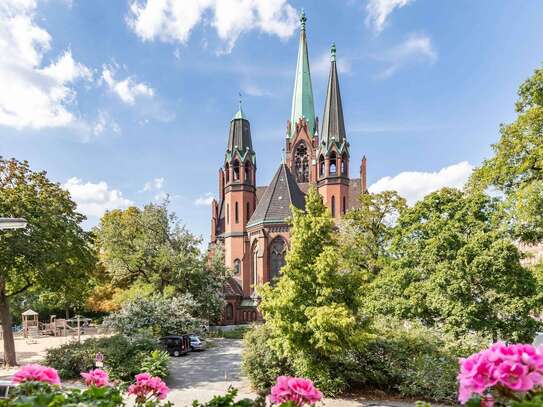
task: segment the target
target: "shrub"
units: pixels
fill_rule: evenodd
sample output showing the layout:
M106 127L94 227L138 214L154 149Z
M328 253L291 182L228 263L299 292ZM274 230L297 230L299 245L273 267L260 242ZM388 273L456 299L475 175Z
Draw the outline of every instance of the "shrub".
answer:
M249 378L254 388L261 394L265 394L275 383L277 377L283 375L288 375L292 373L292 369L285 358L280 357L273 347L269 346L268 340L272 337L269 328L264 324L259 326L255 326L245 334L244 341L244 347L242 369Z
M388 393L397 393L404 397L423 398L437 401L452 402L456 401L457 386L458 358L465 356L485 346L484 340L476 336L471 337L467 336L460 343L436 330L428 329L415 322L404 322L386 319L375 321L370 334L363 339L349 357L349 381L352 387L362 387L382 390Z
M167 377L169 373L168 368L169 363L170 359L168 352L160 350L153 350L150 354L146 355L143 361L141 370L150 374L153 376L159 377L163 379Z
M94 364L96 353L100 352L105 356L104 365L111 378L123 381L130 381L135 374L140 373L144 361L152 351L159 349L158 341L142 337L128 338L122 335L93 339L92 338L80 343L72 343L48 350L45 361L47 365L55 368L63 379L80 378L80 372L90 370Z

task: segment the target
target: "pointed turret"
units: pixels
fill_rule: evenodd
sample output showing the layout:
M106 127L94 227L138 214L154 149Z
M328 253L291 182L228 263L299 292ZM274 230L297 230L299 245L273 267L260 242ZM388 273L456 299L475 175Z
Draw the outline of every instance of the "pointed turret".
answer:
M309 62L307 42L305 26L307 21L304 11L302 10L300 21L300 38L293 95L292 104L292 110L290 123L290 132L287 136L292 137L296 129L296 124L301 117L304 117L307 123L310 134L313 135L316 129L315 124L315 114Z
M237 155L241 161L245 161L248 157L252 163L255 164L255 152L253 151L251 135L250 124L242 108L242 104L240 99L238 110L230 122L230 127L227 148L225 156L225 161L227 162Z
M332 44L331 51L331 65L327 90L327 93L322 122L322 129L320 135L320 143L319 148L320 152L326 156L330 153L332 146L336 146L337 152L341 154L347 149L348 145L346 137L339 83L336 62L336 49L335 44Z

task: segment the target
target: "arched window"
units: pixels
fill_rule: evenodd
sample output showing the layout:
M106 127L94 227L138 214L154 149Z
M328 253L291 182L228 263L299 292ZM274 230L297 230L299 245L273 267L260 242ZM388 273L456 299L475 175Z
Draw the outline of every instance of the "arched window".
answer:
M337 161L335 152L332 152L330 156L330 175L335 175L337 171L337 167L336 162Z
M229 224L229 204L227 204L226 207L226 223Z
M244 171L245 183L251 183L250 172L251 174L251 165L249 161L246 161L244 167Z
M325 161L323 156L321 155L319 158L319 176L322 177L324 176L325 168Z
M250 217L250 202L247 202L246 205L246 220L248 221Z
M228 320L232 320L233 318L233 307L231 303L227 303L225 310L226 318Z
M295 150L294 162L295 170L295 176L297 182L309 182L309 160L308 155L307 148L304 142L300 142L297 146Z
M334 214L336 213L335 208L335 196L332 196L331 201L331 211L332 217L333 217L337 216Z
M253 271L251 277L251 284L254 290L254 288L258 280L257 275L258 277L258 247L256 243L253 246L252 255Z
M226 183L228 183L230 179L230 167L228 163L226 163L225 168L225 173Z
M241 271L241 261L238 259L237 258L234 262L234 271L235 275L239 275Z
M347 156L345 153L342 155L341 168L341 175L346 176L348 175L347 166Z
M238 160L235 160L233 164L233 179L234 181L238 181L240 178L240 165Z
M343 196L342 201L342 213L345 214L346 212L346 198L347 197Z
M236 224L239 223L239 206L237 200L235 203L235 222Z
M270 281L273 285L280 276L280 269L284 266L285 262L285 257L287 250L287 244L285 240L280 237L276 237L272 242L270 246Z

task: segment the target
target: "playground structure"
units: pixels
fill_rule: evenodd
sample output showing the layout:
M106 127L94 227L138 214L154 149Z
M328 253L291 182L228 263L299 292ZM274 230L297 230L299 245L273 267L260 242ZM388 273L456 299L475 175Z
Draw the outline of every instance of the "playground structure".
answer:
M22 317L23 327L22 332L28 343L34 343L41 336L71 336L79 341L81 335L89 331L91 319L78 315L69 319L65 319L57 318L56 315L51 315L48 323L43 323L38 320L38 313L30 309L22 313Z

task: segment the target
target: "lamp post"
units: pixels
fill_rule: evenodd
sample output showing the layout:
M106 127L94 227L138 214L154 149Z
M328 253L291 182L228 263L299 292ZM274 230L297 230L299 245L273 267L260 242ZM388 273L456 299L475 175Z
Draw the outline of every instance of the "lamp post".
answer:
M22 229L26 228L27 224L27 223L26 219L22 218L1 218L0 216L0 230L13 229Z

